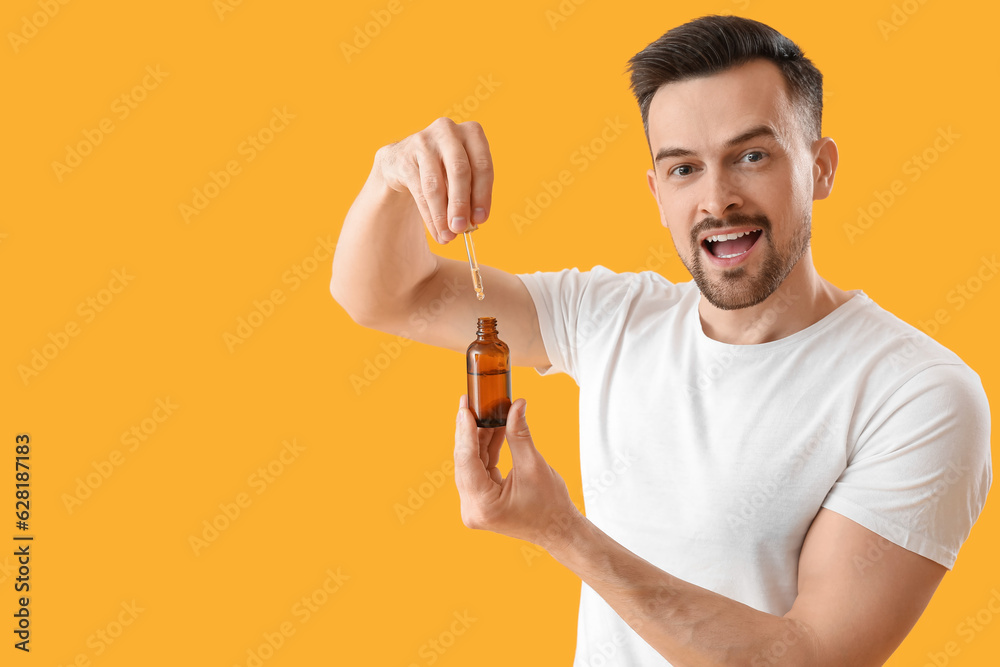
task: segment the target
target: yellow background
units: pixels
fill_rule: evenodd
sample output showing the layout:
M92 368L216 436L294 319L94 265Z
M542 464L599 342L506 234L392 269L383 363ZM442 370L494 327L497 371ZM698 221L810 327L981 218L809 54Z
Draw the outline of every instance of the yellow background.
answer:
M819 270L843 289L862 288L885 308L915 325L944 313L934 336L979 372L990 397L1000 389L994 342L1000 280L986 281L960 308L954 296L996 252L996 6L968 1L811 3L753 0L677 3L592 0L559 2L485 3L402 0L346 3L244 1L141 3L118 0L6 0L0 13L4 136L0 237L3 325L0 496L6 506L2 554L13 553L13 445L18 432L32 437L32 652L13 650L13 556L0 555L0 663L15 665L251 665L262 644L267 665L569 665L574 646L578 581L547 557L516 541L463 528L450 472L455 406L466 384L461 356L417 344L394 347L395 338L356 326L329 296L327 252L379 146L405 137L445 113L482 122L493 149L497 174L492 219L476 234L480 262L514 272L602 265L628 271L668 254L657 270L673 280L687 280L644 184L649 155L624 73L626 59L667 29L700 14L737 13L767 22L797 41L826 75L825 133L837 140L842 158L833 196L814 208L814 249ZM994 665L1000 651L1000 617L965 639L959 624L986 608L999 586L1000 513L993 498L920 622L889 664L923 666L956 641L950 665ZM575 384L566 377L542 378L522 367L513 374L514 395L526 397L535 440L581 504ZM575 178L530 225L517 228L512 219L566 168ZM628 126L583 172L573 154L600 135L608 118ZM113 127L75 169L60 176L52 166L103 123ZM225 338L277 289L283 301L239 344ZM239 169L196 216L180 212L230 161ZM198 554L189 541L234 503L250 501ZM903 190L860 235L849 235L860 208L872 210L897 179ZM270 656L265 641L283 626L294 630ZM935 160L913 181L911 158L926 152ZM244 141L257 134L272 140L250 160ZM21 373L44 348L52 357L36 375ZM134 451L121 438L133 427L149 432ZM301 450L285 465L272 463L293 439ZM269 138L274 109L294 116ZM959 137L938 153L934 139L949 128ZM157 398L179 406L158 423ZM122 119L121 95L143 99ZM257 469L281 470L262 490ZM302 597L324 601L304 619ZM371 363L371 384L351 384ZM66 506L82 482L90 496ZM438 251L461 259L464 249L454 244ZM60 338L68 322L80 327L76 336ZM113 275L123 270L132 277L123 288ZM108 302L91 314L86 299ZM134 620L121 605L142 608Z

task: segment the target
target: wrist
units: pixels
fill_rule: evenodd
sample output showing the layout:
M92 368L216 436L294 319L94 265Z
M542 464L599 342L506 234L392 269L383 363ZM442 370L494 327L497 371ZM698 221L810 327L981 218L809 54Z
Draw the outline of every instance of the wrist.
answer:
M558 561L567 560L577 551L581 542L589 539L594 525L571 503L568 509L552 514L549 524L541 533L535 543L543 548Z
M395 195L401 194L395 188L391 187L384 171L384 165L386 160L385 156L386 146L377 151L367 180L364 187L377 196L383 199L390 199Z

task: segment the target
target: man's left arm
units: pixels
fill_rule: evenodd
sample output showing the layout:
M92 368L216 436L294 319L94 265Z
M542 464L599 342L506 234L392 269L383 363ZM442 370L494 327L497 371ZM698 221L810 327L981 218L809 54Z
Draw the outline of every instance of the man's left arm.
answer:
M807 534L799 559L798 594L791 610L782 617L766 613L679 579L649 563L610 538L576 509L561 478L534 448L525 418L525 402L521 398L512 406L506 429L478 429L463 397L456 424L456 481L461 499L463 521L471 528L487 529L539 544L598 593L644 640L674 665L807 665L811 667L881 665L899 645L920 616L946 571L945 567L894 544L833 511L821 508ZM513 466L505 479L495 467L505 436L511 451Z

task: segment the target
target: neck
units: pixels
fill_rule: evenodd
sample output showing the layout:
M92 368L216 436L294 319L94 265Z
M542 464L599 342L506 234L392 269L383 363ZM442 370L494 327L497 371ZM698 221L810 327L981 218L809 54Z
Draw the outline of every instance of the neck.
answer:
M820 320L851 298L850 294L838 288L819 276L813 264L809 247L778 289L762 302L752 307L735 310L722 310L712 305L702 296L699 303L699 313L704 333L712 339L729 344L758 344L781 339L804 329Z

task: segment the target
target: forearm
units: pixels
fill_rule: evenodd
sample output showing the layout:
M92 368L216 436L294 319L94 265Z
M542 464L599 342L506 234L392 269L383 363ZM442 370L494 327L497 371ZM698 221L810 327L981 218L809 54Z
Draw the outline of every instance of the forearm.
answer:
M421 218L410 194L397 192L384 185L376 165L349 211L343 224L333 260L331 290L333 296L355 321L375 328L398 312L409 312L408 304L421 285L433 275L437 267L437 258L429 249Z
M822 666L823 660L810 629L798 621L762 612L713 592L683 581L652 565L613 540L586 518L579 517L566 532L567 538L545 545L553 557L577 575L606 601L646 642L677 667L690 667L706 665L770 665L780 655L780 666Z

